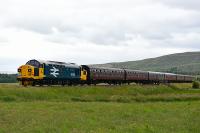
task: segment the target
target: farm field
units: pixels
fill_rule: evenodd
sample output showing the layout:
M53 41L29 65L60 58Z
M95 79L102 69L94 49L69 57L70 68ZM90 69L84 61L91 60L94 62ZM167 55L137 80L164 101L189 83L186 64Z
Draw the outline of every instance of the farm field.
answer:
M103 133L107 132L116 133L132 132L141 133L174 133L183 133L200 132L199 122L200 124L200 90L191 88L191 84L173 84L168 86L164 85L155 86L149 85L141 85L105 86L83 86L63 87L59 86L47 87L23 87L16 84L0 84L0 133L6 133L10 132L15 133L39 133L37 132L46 133L61 133L65 132L76 133Z

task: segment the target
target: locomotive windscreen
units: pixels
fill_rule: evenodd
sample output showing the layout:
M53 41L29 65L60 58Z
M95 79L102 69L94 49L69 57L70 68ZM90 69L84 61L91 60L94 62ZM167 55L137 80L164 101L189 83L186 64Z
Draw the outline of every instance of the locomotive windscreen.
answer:
M40 62L39 62L36 60L31 60L29 61L25 64L30 65L35 67L38 68L40 67Z

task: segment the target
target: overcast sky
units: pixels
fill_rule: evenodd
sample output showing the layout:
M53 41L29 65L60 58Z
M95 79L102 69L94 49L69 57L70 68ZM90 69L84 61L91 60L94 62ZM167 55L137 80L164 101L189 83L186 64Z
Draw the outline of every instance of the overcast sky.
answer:
M113 62L138 60L153 57L180 52L193 51L200 51L200 0L0 0L0 71L6 71L15 72L18 66L22 65L31 59L54 60L68 62L74 62L78 64L89 64Z

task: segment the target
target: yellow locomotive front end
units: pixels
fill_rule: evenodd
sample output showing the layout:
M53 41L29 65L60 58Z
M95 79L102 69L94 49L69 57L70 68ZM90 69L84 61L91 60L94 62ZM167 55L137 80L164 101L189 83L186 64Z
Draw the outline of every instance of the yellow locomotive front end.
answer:
M37 64L36 66L35 60L32 60L30 61L24 65L20 66L18 69L18 75L17 79L20 83L20 84L25 86L30 85L35 85L36 82L41 82L45 76L44 75L44 66L40 64Z
M34 67L30 65L23 65L19 67L18 70L18 77L17 78L19 82L20 80L20 84L26 86L27 85L31 85L34 78Z

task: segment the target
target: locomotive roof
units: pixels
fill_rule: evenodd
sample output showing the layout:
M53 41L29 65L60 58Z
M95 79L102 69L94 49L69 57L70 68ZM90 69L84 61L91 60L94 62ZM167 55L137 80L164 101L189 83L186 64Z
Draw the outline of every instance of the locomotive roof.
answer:
M64 62L52 61L38 60L32 59L34 60L30 60L25 64L29 64L31 62L40 63L38 64L52 65L66 66L67 67L79 68L79 66L74 63L68 63Z

